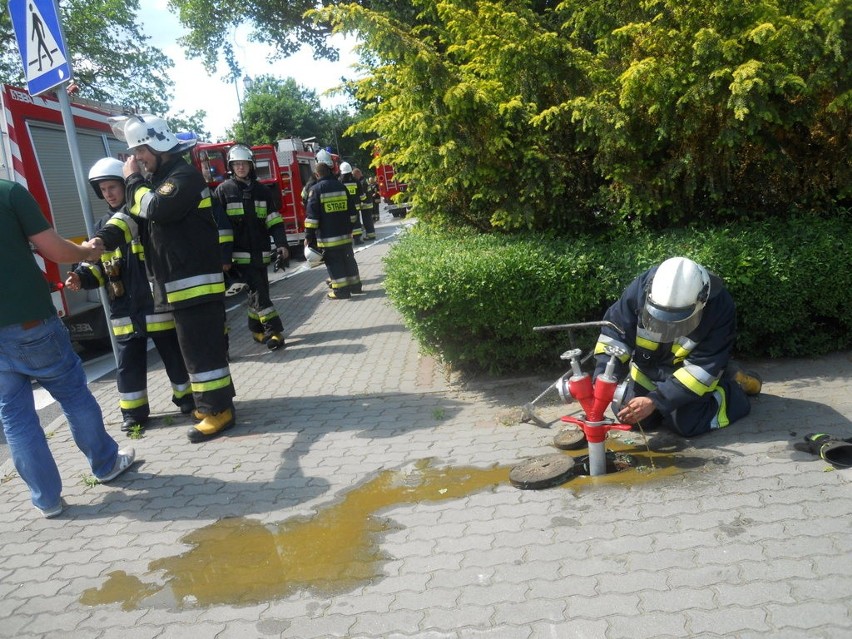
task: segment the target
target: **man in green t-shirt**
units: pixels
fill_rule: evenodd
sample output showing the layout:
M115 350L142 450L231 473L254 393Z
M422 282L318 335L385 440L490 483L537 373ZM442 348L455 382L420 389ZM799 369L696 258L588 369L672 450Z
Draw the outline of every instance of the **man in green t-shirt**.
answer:
M64 503L61 496L62 483L56 463L50 451L34 405L31 381L36 380L59 402L67 419L76 445L85 454L95 477L102 483L109 482L128 469L135 459L134 449L119 450L116 442L105 430L100 407L88 388L81 361L72 348L69 336L53 305L47 280L36 262L30 244L46 259L59 263L98 260L103 250L89 246L80 246L59 236L44 217L32 195L20 184L0 179L0 271L5 274L0 280L0 299L5 300L0 309L0 417L16 470L30 489L32 502L44 517L51 518L63 513Z

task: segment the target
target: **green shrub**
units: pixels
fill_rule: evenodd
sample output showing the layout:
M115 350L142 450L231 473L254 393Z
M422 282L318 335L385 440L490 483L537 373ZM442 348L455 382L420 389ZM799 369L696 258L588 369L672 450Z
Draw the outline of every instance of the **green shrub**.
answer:
M440 231L418 226L402 238L386 258L386 287L389 297L425 351L438 356L455 369L495 373L548 369L559 363L559 354L571 346L568 334L533 332L533 326L598 320L632 278L645 269L673 255L687 255L722 276L737 303L739 328L736 352L743 357L817 355L852 346L852 221L847 217L826 220L814 217L792 218L784 224L768 223L733 225L711 230L678 230L662 235L645 232L565 239L536 234L505 236ZM586 351L593 345L597 331L592 329L574 345Z

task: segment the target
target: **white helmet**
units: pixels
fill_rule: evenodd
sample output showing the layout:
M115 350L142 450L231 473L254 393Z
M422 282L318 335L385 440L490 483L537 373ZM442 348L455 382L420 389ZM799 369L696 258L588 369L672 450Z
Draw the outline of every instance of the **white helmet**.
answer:
M111 180L125 182L123 174L123 164L120 160L109 157L98 160L90 169L88 175L88 180L98 198L104 199L99 186L100 182Z
M229 150L227 159L229 167L232 162L237 161L245 161L250 162L253 166L254 162L253 151L247 146L240 144L236 144Z
M147 145L153 151L159 153L181 153L196 145L198 139L181 140L171 131L165 120L157 116L149 114L133 114L135 115L110 118L112 129L118 138L127 142L129 151L140 146Z
M316 161L321 164L324 164L330 167L334 167L334 161L329 152L323 149L322 149L316 153Z
M308 264L311 268L318 266L323 263L324 257L323 253L319 250L312 247L305 247L304 251L304 255L306 260Z
M351 165L347 162L342 162L339 167L340 172L341 174L345 174L352 173L352 169Z
M679 337L688 335L698 326L710 292L710 276L706 269L688 258L674 257L663 262L658 268L647 289L641 317L642 325L652 333L660 334L662 343L670 342Z

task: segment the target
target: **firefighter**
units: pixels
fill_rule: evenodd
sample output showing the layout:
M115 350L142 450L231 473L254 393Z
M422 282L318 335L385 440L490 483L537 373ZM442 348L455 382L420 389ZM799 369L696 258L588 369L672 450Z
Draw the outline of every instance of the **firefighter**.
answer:
M285 260L289 257L285 227L270 190L257 180L253 152L246 146L237 143L228 151L228 166L232 176L217 187L214 195L219 201L233 230L233 263L248 287L248 327L255 341L266 345L270 351L285 347L282 322L270 298L268 275L271 248L270 235L274 238L278 259Z
M225 337L224 282L219 245L219 232L214 215L214 200L202 174L183 159L181 155L195 144L194 140L180 141L162 118L147 113L114 119L113 129L118 137L125 140L132 155L124 164L128 215L117 212L96 235L109 251L138 234L139 225L144 226L142 236L148 273L153 277L155 312L173 312L180 351L189 374L196 409L193 414L200 421L187 432L192 443L204 442L219 435L235 423L233 400L235 392L228 364Z
M352 232L353 240L356 245L360 245L364 243L364 238L363 227L361 221L361 207L366 197L360 185L353 175L353 170L351 166L348 162L342 162L339 167L340 173L340 182L344 185L353 200L355 212L352 222L353 229Z
M359 168L355 167L352 170L352 177L358 183L360 190L360 217L364 231L364 240L376 240L376 234L374 222L373 199L371 196L367 180Z
M377 181L375 177L369 177L367 184L367 191L368 197L372 199L373 206L372 211L372 216L374 223L380 220L380 211L381 197Z
M309 193L305 224L305 247L322 251L329 276L331 290L326 296L333 300L348 299L353 294L361 294L362 285L354 253L352 237L352 228L356 213L354 202L346 187L332 175L333 160L328 152L321 150L316 155L318 180Z
M144 255L141 239L135 236L131 241L119 245L113 251L104 253L99 262L81 262L68 276L65 285L72 290L91 289L106 286L109 299L110 323L116 341L117 383L119 394L119 405L123 419L121 430L127 432L137 427L143 430L150 413L147 391L147 339L151 338L163 362L172 387L172 400L184 415L191 413L195 407L187 371L179 350L172 313L155 313L153 299L145 270ZM98 198L107 201L110 211L95 224L95 231L100 230L115 213L127 214L125 203L125 185L122 162L113 158L103 158L95 163L89 171L88 180Z
M762 388L759 376L736 369L730 364L730 356L736 335L736 308L733 300L720 278L686 257L673 257L639 275L604 315L604 319L623 329L624 335L610 326L602 329L595 350L596 361L595 376L602 374L610 357L604 351L605 346L614 346L624 350L615 376L624 380L617 390L613 410L620 422L651 428L664 426L687 438L727 426L750 413L749 395L757 395Z

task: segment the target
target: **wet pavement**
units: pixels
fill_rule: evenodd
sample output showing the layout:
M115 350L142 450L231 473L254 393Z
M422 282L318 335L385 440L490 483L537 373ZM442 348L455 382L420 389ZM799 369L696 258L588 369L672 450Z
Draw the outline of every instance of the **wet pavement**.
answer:
M383 292L382 258L407 220L387 219L378 228L379 240L356 253L367 294L347 301L325 300L324 268L297 273L273 283L271 295L286 325L287 350L271 352L250 340L242 305L228 313L238 426L216 441L191 446L184 435L191 423L168 403L168 380L155 359L148 390L156 417L143 438L133 441L121 432L112 373L91 383L114 437L136 448L140 463L110 486L92 486L84 459L74 446L62 416L45 427L62 474L68 510L55 520L42 520L8 460L0 468L0 637L161 638L176 637L519 638L765 637L838 638L852 635L852 470L837 470L791 446L809 431L852 436L852 352L814 359L748 362L766 381L749 417L725 430L689 441L663 433L613 433L607 449L631 459L628 469L602 477L575 476L559 487L522 491L509 482L510 470L528 458L560 452L552 446L564 414L577 414L577 405L560 405L554 391L536 405L548 428L520 422L521 408L553 380L524 376L495 382L458 377L419 350ZM584 449L560 453L580 457Z

